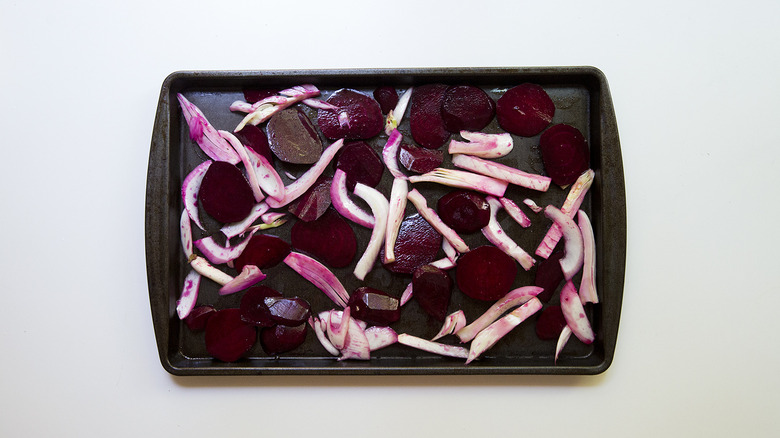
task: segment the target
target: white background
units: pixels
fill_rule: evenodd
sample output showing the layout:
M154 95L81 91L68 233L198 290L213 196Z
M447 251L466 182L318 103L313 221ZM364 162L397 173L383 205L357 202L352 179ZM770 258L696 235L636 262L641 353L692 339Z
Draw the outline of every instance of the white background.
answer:
M0 229L3 233L0 254L0 436L161 436L332 436L337 434L381 436L563 436L777 436L779 421L778 285L780 124L780 4L776 1L711 2L461 1L438 2L256 1L203 1L69 2L0 0ZM145 180L152 125L160 86L170 72L186 69L277 69L296 68L537 66L592 65L602 69L609 81L617 115L624 161L628 204L628 250L624 301L615 362L605 374L593 377L515 376L449 377L280 377L174 378L160 367L151 322L144 259Z

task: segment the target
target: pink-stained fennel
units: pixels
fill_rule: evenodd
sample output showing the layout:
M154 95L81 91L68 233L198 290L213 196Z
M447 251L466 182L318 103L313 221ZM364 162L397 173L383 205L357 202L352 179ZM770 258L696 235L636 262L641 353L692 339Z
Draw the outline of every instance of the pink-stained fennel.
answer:
M233 280L233 277L227 274L213 266L204 258L193 254L189 259L190 266L201 275L223 286Z
M413 295L413 284L414 283L410 282L402 293L402 294L399 301L399 305L402 306L406 304L412 297Z
M262 222L267 225L275 223L282 220L286 218L287 214L279 212L267 212L269 213L262 214L261 217Z
M365 329L364 333L367 339L370 351L375 351L396 343L398 339L398 335L392 328L385 326L373 326Z
M521 323L541 309L543 304L535 297L524 304L498 320L477 334L471 344L466 364L468 364L492 347L502 338Z
M586 195L594 180L595 173L591 168L580 176L572 186L560 210L572 219L579 209ZM536 255L547 259L553 251L562 236L561 229L557 224L553 223L545 236L535 251Z
M219 230L229 239L244 233L251 227L254 222L262 217L270 208L266 202L262 202L255 205L245 219L239 222L236 222L225 225Z
M455 332L455 334L463 343L471 341L478 333L486 328L502 315L511 309L526 303L543 291L543 288L535 286L525 286L512 290L503 297L495 302L489 309L473 322Z
M523 203L529 207L532 211L536 213L539 213L544 209L538 205L537 205L535 201L529 198L524 198Z
M397 343L439 355L466 359L469 353L468 350L462 347L449 345L431 341L404 333L398 335Z
M413 87L410 87L400 96L395 108L388 113L385 126L385 132L388 136L398 127L405 113L413 91Z
M266 278L266 276L257 266L251 265L245 265L240 273L234 279L222 286L219 290L219 295L227 295L235 293L248 288L258 283Z
M281 201L269 197L266 201L271 208L280 208L295 200L308 190L317 180L334 157L339 150L344 146L344 139L339 139L324 150L317 162L295 181L285 187L285 193Z
M407 196L408 200L414 205L422 217L433 227L447 240L448 240L455 250L461 253L469 252L469 248L465 242L454 230L444 223L435 211L427 205L427 201L419 191L412 189Z
M185 257L189 259L189 258L193 253L193 241L191 225L190 219L188 213L183 209L180 221L180 234L182 246L184 253Z
M583 261L583 273L580 285L579 293L582 304L589 303L598 303L599 301L596 288L595 275L596 256L595 239L593 228L589 218L583 210L578 210L578 226L580 229L583 241L583 248L584 252Z
M346 307L349 296L346 290L333 272L316 260L306 255L296 252L292 252L284 259L284 263L313 284L338 305L342 307Z
M407 177L400 169L398 162L398 152L403 136L396 128L389 135L387 142L383 149L382 155L384 163L394 178L406 179Z
M338 107L325 101L318 99L310 98L306 98L300 102L312 108L319 109L327 110L338 111Z
M487 199L490 209L491 214L489 223L481 230L483 234L489 241L508 255L513 258L527 271L534 267L535 261L532 256L523 249L512 239L506 233L501 226L497 219L497 213L502 207L501 203L494 197L488 195Z
M371 271L377 258L384 240L388 218L389 206L389 202L382 193L371 187L358 182L355 187L354 193L365 201L370 206L375 220L375 224L370 238L364 253L355 266L353 273L359 280L364 280L366 275Z
M231 133L220 129L218 132L222 137L228 141L239 156L245 168L248 181L253 193L256 202L261 202L265 197L265 196L259 185L257 174L254 170L254 165L250 159L247 150L237 137Z
M364 328L360 326L354 318L343 318L348 320L348 329L346 335L346 339L344 347L341 351L341 355L338 360L354 359L363 360L369 360L371 349Z
M327 323L327 328L326 332L329 340L334 347L340 350L344 348L346 343L346 339L350 326L349 322L350 318L350 307L346 306L344 311L330 311Z
M181 194L185 209L192 220L201 230L205 230L199 219L198 204L198 193L202 183L205 173L214 161L208 160L202 163L192 170L184 179L182 186Z
M503 207L507 212L521 227L526 228L531 227L531 221L529 217L525 214L515 202L508 198L503 197L498 199Z
M278 112L296 103L319 95L320 91L314 85L302 85L283 90L279 92L280 96L272 96L252 104L251 109L252 111L244 117L234 130L234 132L240 131L246 124L257 125L266 121L272 116ZM231 110L241 111L246 107L236 102L231 106Z
M190 138L197 143L202 150L213 160L218 161L224 161L234 164L240 163L240 158L227 141L219 135L217 131L208 121L198 107L190 103L181 93L177 93L177 97L181 106L185 119L189 127Z
M548 190L551 182L551 178L544 176L525 172L515 168L476 157L463 154L457 154L452 157L452 164L457 167L468 170L526 188L544 192Z
M565 246L564 257L559 260L565 280L571 280L579 271L582 268L584 260L584 247L582 235L580 229L573 219L552 205L548 205L545 209L545 215L550 219L554 221L562 231L565 242Z
M595 339L595 335L585 313L585 311L575 286L571 281L567 281L561 290L560 295L561 308L568 327L569 327L574 335L581 341L586 344L592 343Z
M454 187L473 190L498 197L504 197L508 182L475 173L452 169L441 168L437 168L432 171L421 175L410 176L408 180L412 183L423 182L431 182Z
M196 304L200 286L201 276L197 271L191 270L185 278L183 288L179 300L178 299L176 309L179 319L183 320L188 316Z
M346 174L342 169L337 169L334 174L331 184L331 190L330 192L332 205L343 217L357 224L367 228L373 228L375 224L374 216L364 210L359 206L350 198L346 183Z
M463 142L456 140L451 140L448 150L450 154L465 154L485 158L497 158L505 156L511 152L513 148L513 139L509 133L495 134L489 134L478 132L460 131L460 135L467 141Z
M384 244L385 242L384 263L390 263L395 261L394 247L397 240L399 229L404 217L405 208L407 204L408 184L405 178L395 178L392 184Z
M465 314L461 309L451 314L446 317L442 327L438 333L430 341L435 341L447 335L455 333L461 329L465 326L467 322Z
M340 354L339 350L334 347L327 337L323 329L319 319L312 316L309 317L308 323L310 327L314 330L317 338L321 344L326 350L329 353L334 356L338 356Z
M226 263L235 259L241 254L248 244L251 238L254 233L251 233L236 245L227 247L219 245L212 236L206 237L198 240L194 242L194 246L202 252L211 263L218 264Z
M272 163L265 157L255 151L250 147L246 147L247 154L252 165L250 169L253 169L256 176L259 187L270 197L278 201L283 200L285 193L285 188L280 176L276 171Z
M559 356L565 345L566 345L572 334L572 330L566 325L562 330L557 341L554 361L557 365L557 360Z

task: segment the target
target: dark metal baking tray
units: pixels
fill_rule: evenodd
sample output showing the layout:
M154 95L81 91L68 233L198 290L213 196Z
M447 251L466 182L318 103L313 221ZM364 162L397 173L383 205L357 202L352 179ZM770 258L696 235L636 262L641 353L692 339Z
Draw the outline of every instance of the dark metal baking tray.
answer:
M617 125L607 80L601 71L592 67L551 67L543 68L466 68L273 71L178 71L164 79L157 108L148 167L145 224L147 271L151 312L162 368L175 375L350 374L354 375L401 374L598 374L609 368L615 352L624 283L626 243L626 216L624 177ZM595 182L582 206L593 222L597 248L597 287L602 303L585 308L596 332L596 341L588 346L572 338L554 365L555 341L540 341L534 333L534 322L538 315L520 325L478 360L466 366L463 360L437 356L397 344L373 353L371 361L338 361L324 350L311 333L302 347L279 357L268 357L258 344L241 360L227 364L210 358L206 352L202 333L193 333L176 317L175 304L188 269L180 244L178 223L182 209L180 189L184 176L206 158L190 138L175 95L180 92L201 108L210 122L219 129L232 130L243 115L229 112L229 104L242 98L243 88L286 87L309 83L323 90L323 99L339 88L350 88L369 93L378 85L392 85L400 91L410 86L429 83L470 84L482 87L496 100L506 89L524 82L541 84L557 105L553 123L570 123L584 132L591 150L591 166L596 172ZM306 297L317 312L335 307L321 292L282 264L267 271L266 283L286 295ZM412 299L404 308L401 320L392 327L399 331L430 339L441 325L429 319ZM531 172L544 173L536 138L515 137L515 149L503 162ZM529 214L536 225L529 229L519 228L506 216L500 222L522 247L532 253L548 227L543 215ZM510 185L507 196L518 201L530 196L540 205L561 205L567 191L555 186L541 194ZM399 295L410 279L394 276L378 265L366 279L366 284ZM198 301L222 308L237 307L241 293L219 298L215 284L204 280ZM449 311L463 309L471 322L491 304L468 298L455 289ZM361 284L351 274L354 264L335 271L349 292ZM428 183L421 188L431 203L448 190ZM533 273L520 269L515 286L533 284ZM361 251L371 232L355 227ZM381 135L368 142L380 152L387 136ZM487 243L482 236L468 236L466 240L473 247ZM289 224L270 232L289 239ZM389 193L390 178L387 172L379 190ZM407 117L399 128L410 143ZM495 119L483 132L500 132ZM316 121L316 112L307 108L308 114ZM441 341L456 344L453 336ZM410 204L407 214L415 212ZM557 302L557 292L551 303Z

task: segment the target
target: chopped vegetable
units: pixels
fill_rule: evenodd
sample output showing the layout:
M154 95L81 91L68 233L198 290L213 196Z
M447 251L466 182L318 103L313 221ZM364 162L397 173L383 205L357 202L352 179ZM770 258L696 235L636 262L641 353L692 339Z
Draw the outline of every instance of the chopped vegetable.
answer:
M182 197L186 212L189 216L201 230L205 230L200 221L198 210L198 195L204 176L211 165L214 161L208 160L200 164L185 177L182 187Z
M404 333L398 335L397 343L439 355L466 359L468 356L468 350L462 347L443 344L426 340L415 336Z
M504 196L508 183L503 181L486 176L458 170L442 168L438 168L430 172L420 175L410 176L408 180L412 183L423 182L432 182L454 187L469 189L499 197Z
M544 340L548 340L559 339L561 332L567 324L560 305L548 305L541 313L536 323L535 331L539 339Z
M565 280L571 280L578 271L582 268L584 259L584 246L581 231L575 222L568 216L552 205L548 205L545 209L545 215L556 223L562 230L565 241L565 256L559 261Z
M311 305L305 300L298 297L268 297L264 300L269 310L271 318L277 324L292 326L296 326L307 321L311 314Z
M443 150L422 148L404 143L402 143L399 151L398 159L403 166L411 172L422 174L434 171L442 165L444 158Z
M583 240L584 257L583 262L583 272L579 292L582 303L598 303L599 301L596 289L595 276L595 260L596 256L594 232L590 220L587 215L583 210L578 210L578 225L580 229Z
M371 349L367 337L365 333L365 329L359 326L355 319L350 317L348 322L349 326L346 338L346 343L344 347L341 351L341 356L339 360L351 359L366 360L370 360L370 353ZM347 310L345 310L346 315Z
M375 220L373 216L360 207L349 197L349 193L347 189L346 179L346 175L343 170L337 169L333 177L330 194L332 205L339 213L347 219L360 225L367 228L373 228L375 224Z
M555 184L564 187L572 183L585 171L589 168L590 156L588 145L582 133L575 127L565 124L557 124L546 130L540 137L539 146L546 173L551 177Z
M383 161L394 178L407 179L406 175L402 172L398 166L398 153L399 147L403 138L402 134L396 129L391 132L389 136L386 144L383 149Z
M394 109L398 102L399 98L397 92L395 88L391 86L378 86L373 92L373 96L375 100L379 103L381 110L383 114L387 114Z
M498 199L503 207L507 212L521 227L526 228L531 227L531 221L529 217L525 214L515 202L508 198L503 197Z
M522 322L542 308L541 302L535 298L532 299L495 322L477 334L471 344L466 364L471 362L493 346L508 333Z
M255 198L255 202L261 202L265 197L259 184L257 175L254 169L254 163L251 161L246 148L243 146L238 138L229 132L223 130L219 130L218 133L227 140L238 154L246 170L246 175Z
M242 220L251 212L255 202L253 192L248 181L241 171L235 165L222 161L215 161L208 168L204 175L198 195L203 210L218 222L229 223Z
M228 247L222 246L216 242L212 236L200 239L194 242L194 246L202 252L211 263L216 264L222 264L235 259L239 256L246 247L251 239L251 234L243 239L239 244Z
M431 149L438 149L450 138L450 132L445 129L441 112L441 108L445 93L449 86L442 84L426 84L415 88L411 96L410 121L410 131L413 138L420 146Z
M388 112L385 127L385 134L390 135L392 131L398 127L404 115L414 89L413 87L409 87L400 97L394 109Z
M265 200L271 208L279 208L285 206L299 197L309 189L317 180L338 151L342 148L344 144L343 140L337 140L326 149L315 164L295 181L288 185L285 189L285 195L280 202L272 198Z
M196 255L192 255L189 260L191 267L201 275L223 286L233 280L233 277L227 274L208 263L206 259Z
M383 262L386 263L395 261L394 249L400 227L403 220L407 203L408 187L406 179L399 178L395 178L392 186L389 204L388 217L384 241L385 245Z
M533 212L537 213L542 212L543 208L537 205L533 200L529 198L524 198L523 203L527 205Z
M348 266L353 260L357 251L357 241L354 231L344 219L333 209L329 209L318 219L311 222L298 221L292 227L290 237L292 246L299 250L315 256L329 266L336 268L342 268Z
M198 107L190 103L181 93L177 93L177 97L180 104L186 121L189 127L190 138L197 143L204 152L214 161L223 161L232 164L236 164L240 162L240 158L227 141L220 136L217 131L208 121Z
M459 258L456 271L456 282L461 292L472 298L487 301L495 301L507 294L510 290L517 274L517 266L514 260L495 246L485 245L474 249L464 254Z
M278 112L292 105L305 99L318 96L320 92L314 85L303 85L294 87L278 92L284 96L270 96L253 104L250 109L252 110L238 125L233 132L240 131L246 124L257 125L266 121ZM231 110L240 110L234 107L235 103L231 106Z
M420 266L434 262L442 244L442 235L434 228L418 213L407 217L402 221L394 247L395 261L384 263L384 267L391 272L398 274L411 274Z
M253 234L248 243L240 254L234 261L235 269L241 271L245 265L252 265L262 269L266 269L271 268L281 263L290 252L290 244L278 237L267 234Z
M372 188L361 183L357 183L354 193L368 203L371 209L375 219L375 224L371 236L364 253L356 265L353 273L358 279L363 280L373 267L384 241L389 209L389 202L382 193Z
M444 223L435 211L427 206L427 202L420 192L413 188L407 195L408 200L413 203L422 217L432 225L444 238L448 240L457 251L461 253L469 252L469 248L460 236L451 228Z
M266 278L266 276L258 267L251 265L245 265L239 274L234 279L222 286L219 290L219 295L226 295L241 291L256 284Z
M183 288L179 299L177 303L176 309L178 317L183 320L188 316L195 306L199 292L201 276L197 271L191 270L185 278Z
M284 260L287 265L306 279L311 282L337 304L342 307L346 307L349 296L342 284L334 274L323 265L316 260L303 254L295 252L291 252Z
M557 360L560 353L570 338L572 331L567 325L562 330L559 336L556 347L554 362L557 364Z
M254 205L246 217L239 221L224 225L220 230L225 236L229 239L242 234L245 233L256 220L262 217L270 208L266 202L262 202Z
M593 342L595 338L594 333L588 320L585 311L578 294L575 286L571 281L567 281L561 291L560 298L562 311L568 327L572 330L573 334L585 344L589 344Z
M302 323L296 326L289 326L280 324L270 327L261 329L259 338L262 347L266 354L273 356L283 353L291 351L297 348L305 342L307 331L307 327L306 323Z
M468 142L463 142L456 140L451 140L448 150L449 154L465 154L485 158L499 158L507 155L513 150L513 140L510 134L506 133L496 134L490 134L478 132L472 132L463 130L459 134Z
M487 200L491 210L490 220L487 226L482 229L482 233L488 240L514 259L518 261L523 268L527 271L531 269L535 264L535 260L513 240L506 233L501 226L497 219L497 213L501 208L501 203L495 198L488 196Z
M357 289L350 295L349 304L353 317L371 324L379 326L386 326L399 320L401 315L400 310L399 300L380 290L365 286Z
M374 188L378 186L382 178L385 166L379 155L369 144L364 141L354 141L346 143L337 156L336 161L336 168L345 172L347 179L346 178L347 189L352 192L356 184L361 183L370 187Z
M543 131L551 122L555 113L555 106L550 97L542 87L536 84L524 83L507 90L497 102L496 114L499 125L508 132L525 137L532 137Z
M191 225L190 219L186 210L183 210L180 220L180 234L182 246L184 252L185 258L189 258L193 253L193 241Z
M548 190L551 179L548 177L528 173L502 164L463 154L457 154L452 157L452 162L454 166L465 169L484 175L523 187L544 192Z
M435 341L440 338L457 332L466 325L466 318L465 313L461 310L459 310L447 316L445 319L441 329L430 341Z
M236 361L249 351L256 341L257 333L254 326L246 323L241 318L241 311L236 308L229 308L218 311L209 318L206 325L205 338L206 350L212 357L225 362L232 362Z
M365 329L364 333L368 342L370 351L378 350L393 344L397 342L398 336L396 332L391 327L377 326L372 326Z
M455 190L441 197L437 202L437 211L443 222L459 233L471 234L476 232L488 225L490 218L490 207L484 195L473 191L465 190Z
M332 185L332 179L322 174L314 184L302 195L297 199L289 204L288 211L303 221L308 222L314 221L321 217L328 210L331 205L331 198L330 193Z
M424 265L415 270L412 281L415 298L423 310L430 316L439 321L444 322L451 297L453 284L449 275L443 270L431 265Z
M455 332L456 335L463 343L471 341L479 332L486 328L502 315L511 309L526 303L537 296L543 289L535 286L524 286L511 291L497 301L484 313L478 318L470 324Z
M451 86L445 91L441 106L441 115L446 129L451 132L458 132L463 130L478 131L486 127L495 116L495 103L485 91L478 87L470 85Z
M266 300L268 298L281 298L282 294L272 288L265 286L255 286L248 289L243 295L240 302L239 308L241 312L241 318L244 322L255 325L259 327L271 327L277 323L272 319L270 310Z
M572 186L560 210L571 218L573 218L583 202L586 195L594 180L595 172L590 169L583 173ZM562 236L561 228L554 222L537 248L535 254L543 258L547 258L552 252Z
M373 137L381 132L384 125L384 118L378 102L372 98L353 89L341 89L333 93L326 101L336 107L338 111L322 109L318 111L317 122L322 133L327 139L367 139Z

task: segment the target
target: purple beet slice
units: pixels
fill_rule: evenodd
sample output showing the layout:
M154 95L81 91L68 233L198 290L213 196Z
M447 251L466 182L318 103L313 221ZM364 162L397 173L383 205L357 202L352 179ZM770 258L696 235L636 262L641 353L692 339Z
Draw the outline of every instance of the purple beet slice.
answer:
M321 175L317 180L313 186L297 199L290 204L288 211L303 221L309 222L318 219L327 211L331 204L330 190L332 181L332 178Z
M254 344L257 338L256 328L252 325L248 324L241 319L241 311L235 307L218 311L208 319L205 332L205 343L207 351L212 357L225 362L233 362L241 358Z
M292 326L296 326L307 321L310 315L310 304L305 300L298 297L289 298L283 297L267 297L264 302L269 310L271 319L278 324Z
M490 216L490 207L485 197L478 193L466 190L455 190L440 198L437 204L437 211L443 222L455 230L456 232L470 234L478 231L489 224Z
M514 260L498 248L489 245L485 245L474 249L462 255L458 260L456 271L456 279L459 289L469 297L480 300L492 301L497 300L509 292L517 274L517 266Z
M266 354L273 356L283 353L291 351L303 344L306 338L308 324L304 323L297 326L275 325L277 326L262 329L260 333L260 339L261 345Z
M544 89L537 84L525 83L507 90L498 100L496 108L496 115L500 126L510 133L526 137L537 135L551 123L555 110L554 103Z
M382 291L368 287L360 287L351 294L348 302L351 312L351 316L355 318L376 326L386 326L400 320L400 307L399 300Z
M264 88L250 89L248 88L243 90L244 97L246 102L250 103L254 103L264 99L271 96L277 95L279 90L274 88Z
M255 202L254 196L251 187L242 172L235 165L220 161L215 161L209 167L204 176L198 196L204 211L216 220L222 223L236 222L245 218L250 212Z
M560 305L550 305L543 310L539 316L536 323L535 330L538 337L542 340L554 340L558 338L563 329L567 324Z
M382 113L385 114L394 109L398 102L399 97L395 88L390 86L380 86L374 90L373 95L375 100L379 103Z
M534 285L545 289L536 297L544 302L548 302L564 278L562 270L559 261L564 255L564 251L559 250L554 252L546 259L541 260L536 269L534 283Z
M208 319L216 313L216 309L212 306L205 305L201 306L198 306L193 309L185 319L185 322L191 331L201 331L205 329Z
M442 236L418 213L405 218L401 223L394 250L396 260L391 263L385 263L383 266L390 271L399 274L413 274L418 267L429 264L435 260L442 243ZM383 248L380 252L380 257L384 261L384 251Z
M457 133L462 130L473 131L479 131L486 127L494 117L496 104L485 91L480 88L469 85L462 85L448 88L445 93L441 108L441 112L445 127L448 131Z
M294 164L314 164L322 154L323 146L314 126L307 116L299 108L287 108L272 116L267 125L269 146L272 151L281 161Z
M450 132L445 129L444 122L441 112L441 108L445 93L449 86L442 84L428 84L414 88L410 102L410 129L412 137L420 146L431 149L439 149L450 138Z
M348 266L352 261L357 251L357 241L354 231L344 218L330 207L319 219L309 222L299 221L294 224L291 230L291 242L293 247L323 261L326 265L336 268L342 268Z
M242 253L234 261L234 267L239 273L247 265L252 265L256 266L261 270L270 268L281 263L290 252L290 244L278 237L272 235L262 234L255 234L250 240Z
M540 150L545 169L554 183L560 186L565 186L573 183L584 172L589 169L589 148L583 134L575 127L565 124L557 124L546 130L540 137Z
M399 161L409 171L421 174L429 172L442 165L444 157L443 151L436 149L428 149L402 143L399 152Z
M273 153L270 148L267 135L260 127L251 124L247 124L239 131L235 133L236 136L244 146L251 149L268 160L269 163L273 163Z
M384 118L379 104L376 100L357 91L349 89L340 89L328 98L327 102L339 108L337 110L319 110L317 122L323 134L327 138L333 140L342 139L368 139L380 133L384 126Z
M267 303L265 299L281 298L282 296L279 292L271 288L264 286L255 286L246 290L240 301L240 312L242 321L251 324L262 327L270 327L277 323L274 319Z
M358 182L374 188L380 183L385 167L384 163L377 152L369 145L365 141L348 142L338 153L336 160L336 168L344 171L346 175L346 184L349 191L352 192Z
M424 311L436 320L443 322L447 314L447 309L449 305L453 285L449 274L445 271L431 265L424 265L414 271L412 283L413 295Z

